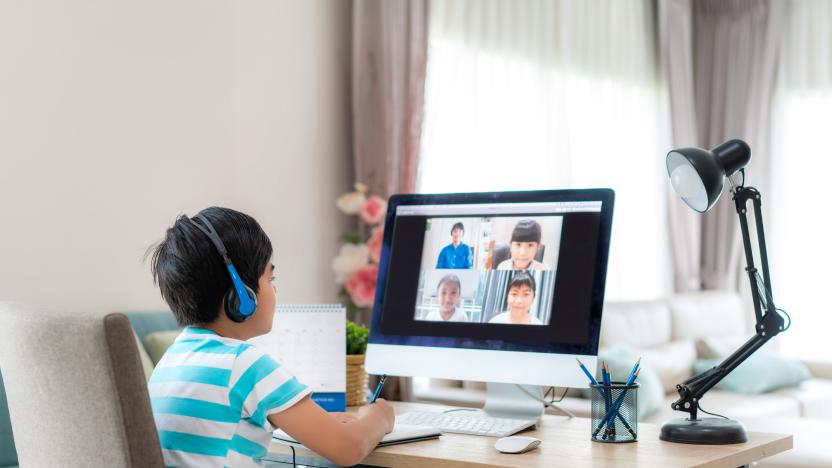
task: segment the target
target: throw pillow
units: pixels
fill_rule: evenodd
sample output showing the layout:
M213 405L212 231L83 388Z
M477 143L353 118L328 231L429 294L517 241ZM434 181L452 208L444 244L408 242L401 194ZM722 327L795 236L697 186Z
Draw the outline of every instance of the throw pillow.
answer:
M718 359L727 357L743 345L750 337L750 335L722 335L720 336L711 336L698 339L696 343L697 357L700 359ZM757 352L769 352L768 345Z
M638 348L633 351L642 357L642 363L654 370L661 380L665 393L676 393L676 385L692 376L692 366L696 358L696 348L693 340L671 341L664 344L647 348Z
M660 378L646 360L642 359L640 372L636 382L640 384L637 396L638 414L639 419L646 417L658 410L664 402L664 391ZM639 357L632 349L622 346L612 346L601 351L598 358L599 367L602 361L606 363L614 380L618 382L624 382L628 378L633 366ZM595 375L600 376L600 368Z
M735 369L714 387L738 393L752 395L761 394L784 387L795 386L811 377L811 373L803 363L793 360L788 360L772 354L757 354L753 355ZM696 374L703 372L719 364L720 359L711 359L707 360L697 360L694 364L694 370Z
M181 330L167 330L151 333L145 336L145 344L147 351L155 366L163 356L166 350L170 347L181 332Z

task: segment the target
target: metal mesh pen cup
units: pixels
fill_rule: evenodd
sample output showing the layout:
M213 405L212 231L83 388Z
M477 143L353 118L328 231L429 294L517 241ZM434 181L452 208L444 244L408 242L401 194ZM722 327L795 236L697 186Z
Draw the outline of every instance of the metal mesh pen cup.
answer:
M633 442L637 440L637 398L639 383L634 383L629 386L623 383L614 383L609 386L600 384L590 385L592 390L591 401L591 437L593 441L610 443Z

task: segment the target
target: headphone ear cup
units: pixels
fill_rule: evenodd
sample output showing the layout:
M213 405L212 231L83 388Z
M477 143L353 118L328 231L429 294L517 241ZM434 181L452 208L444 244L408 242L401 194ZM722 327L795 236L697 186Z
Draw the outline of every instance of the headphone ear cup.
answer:
M224 297L224 306L227 316L233 321L239 323L246 321L253 316L255 311L253 311L249 314L243 314L240 310L240 300L235 289L232 287L229 288ZM256 311L257 299L256 293L251 288L244 284L244 287L250 298L255 305L255 309Z

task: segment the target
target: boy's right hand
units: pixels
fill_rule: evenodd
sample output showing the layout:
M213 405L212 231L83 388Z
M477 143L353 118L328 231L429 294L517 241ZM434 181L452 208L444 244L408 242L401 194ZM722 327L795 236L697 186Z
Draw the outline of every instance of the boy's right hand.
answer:
M358 409L359 417L363 418L366 416L377 415L377 417L383 421L385 433L390 433L393 429L395 421L395 414L391 405L383 399L377 399L375 403L363 406Z

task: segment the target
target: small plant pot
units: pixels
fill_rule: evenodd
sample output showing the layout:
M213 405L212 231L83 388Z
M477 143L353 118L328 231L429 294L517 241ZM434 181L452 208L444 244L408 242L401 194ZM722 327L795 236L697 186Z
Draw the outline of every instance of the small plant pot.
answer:
M367 404L366 396L368 385L368 376L364 367L365 359L365 355L346 355L346 402L348 406L358 406Z

